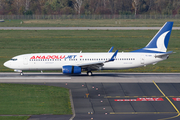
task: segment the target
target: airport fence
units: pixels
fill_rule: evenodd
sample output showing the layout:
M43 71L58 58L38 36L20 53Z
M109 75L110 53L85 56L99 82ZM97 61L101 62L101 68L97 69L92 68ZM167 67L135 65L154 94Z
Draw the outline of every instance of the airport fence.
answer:
M5 19L3 20L10 19L23 19L21 20L26 19L180 19L180 14L176 14L178 15L0 15L0 19Z

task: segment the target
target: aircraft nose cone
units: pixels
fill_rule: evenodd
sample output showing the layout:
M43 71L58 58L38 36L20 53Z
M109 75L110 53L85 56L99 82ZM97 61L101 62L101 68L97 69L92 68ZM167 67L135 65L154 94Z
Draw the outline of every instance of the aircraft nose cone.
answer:
M4 63L4 66L9 68L11 65L12 64L8 61Z

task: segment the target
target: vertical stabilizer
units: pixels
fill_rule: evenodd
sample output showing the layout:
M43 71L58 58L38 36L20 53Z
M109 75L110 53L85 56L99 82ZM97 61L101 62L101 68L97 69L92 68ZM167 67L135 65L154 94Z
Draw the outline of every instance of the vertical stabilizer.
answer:
M147 45L143 48L138 50L132 51L133 52L166 52L167 50L168 45L172 29L173 25L173 22L166 22L164 25L157 33Z

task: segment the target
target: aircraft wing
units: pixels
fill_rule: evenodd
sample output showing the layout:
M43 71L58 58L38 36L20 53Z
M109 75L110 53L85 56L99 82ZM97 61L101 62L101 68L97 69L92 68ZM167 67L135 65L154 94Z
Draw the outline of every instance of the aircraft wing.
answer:
M170 52L162 53L164 54L155 55L155 57L161 57L169 55L175 53L172 51L168 51Z
M98 69L104 65L105 61L101 61L99 62L95 62L82 64L76 65L84 69L88 68L93 70L97 70Z
M108 53L111 53L112 52L114 47L113 46L109 49Z
M95 69L96 70L103 66L105 62L106 63L109 62L114 61L118 52L118 50L116 50L116 51L109 60L105 61L94 62L81 64L76 65L84 69L89 68L89 69L93 69L94 70Z

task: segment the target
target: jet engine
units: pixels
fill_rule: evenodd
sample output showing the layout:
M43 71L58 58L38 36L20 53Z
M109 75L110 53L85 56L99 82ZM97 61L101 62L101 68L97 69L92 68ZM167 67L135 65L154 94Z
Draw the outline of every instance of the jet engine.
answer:
M73 66L67 65L68 66L63 66L63 69L62 70L63 74L81 74L81 67L77 66Z

